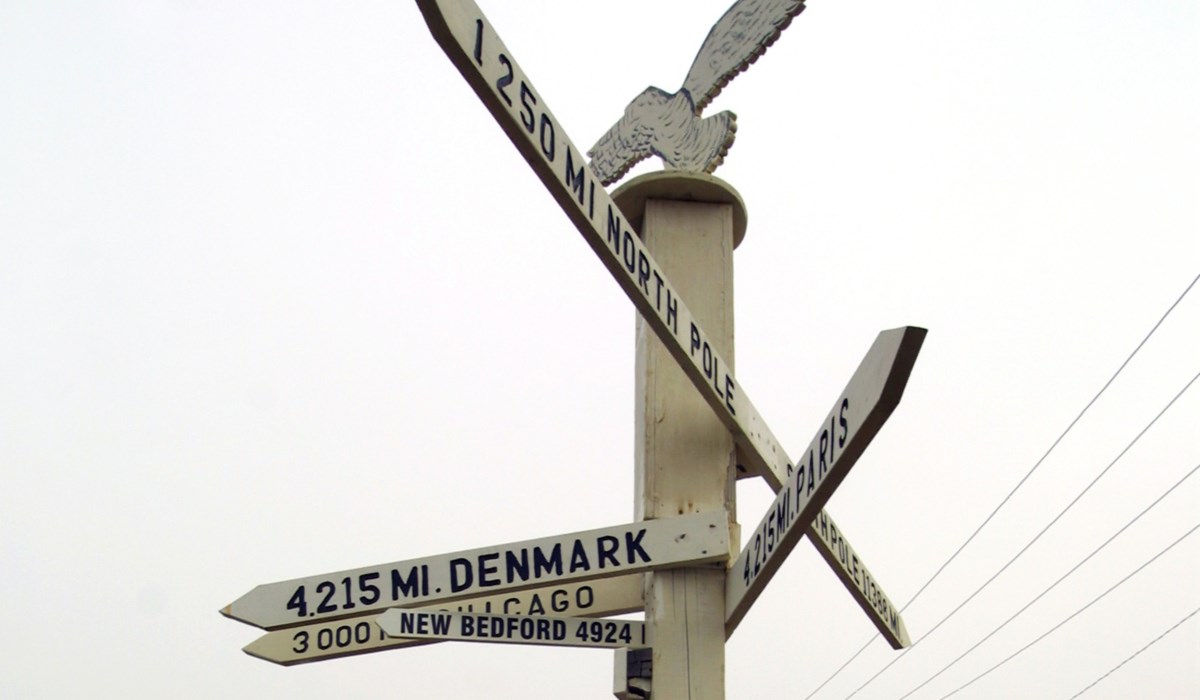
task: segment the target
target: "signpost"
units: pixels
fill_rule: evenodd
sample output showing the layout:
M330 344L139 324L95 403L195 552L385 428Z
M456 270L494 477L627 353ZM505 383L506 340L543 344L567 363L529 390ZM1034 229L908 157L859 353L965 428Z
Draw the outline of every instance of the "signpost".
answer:
M730 366L719 353L630 224L629 217L616 206L549 109L473 0L417 0L432 34L589 245L721 421L733 433L741 464L763 477L777 494L796 470L812 469L812 461L794 464L735 379ZM839 552L826 549L825 539L814 537L809 539L856 598L860 595L851 575L843 569ZM875 626L882 629L891 627L890 621L876 614L874 606L863 606ZM900 639L893 630L886 634L894 647Z
M430 605L492 594L643 572L657 568L723 562L730 556L729 525L724 512L711 512L625 525L336 572L257 586L221 611L226 616L270 631L318 621L360 616L403 605Z
M560 615L570 617L607 617L643 610L642 575L632 574L589 581L467 599L444 605L416 608L420 610L466 613L494 613L510 615ZM365 616L269 631L243 649L249 655L285 666L321 661L374 652L433 643L438 641L388 637L375 622L378 616Z
M462 613L392 609L377 617L378 625L388 637L450 641L490 642L552 646L607 648L644 647L647 643L644 625L639 621L552 617Z
M820 510L897 406L925 336L925 329L907 327L881 332L798 461L792 461L748 398L718 347L732 355L731 251L746 222L744 211L724 204L708 209L674 189L696 180L671 175L628 193L623 206L647 205L646 242L637 234L643 212L623 211L603 188L645 155L658 154L673 168L708 173L722 161L737 128L731 112L701 119L700 113L725 84L761 55L803 8L803 0L768 3L738 0L713 27L678 92L645 89L594 148L595 163L585 161L473 0L416 0L432 34L628 297L661 345L639 329L638 392L637 523L258 585L220 612L269 631L244 651L275 663L289 665L443 641L476 641L618 649L617 697L646 697L645 663L654 666L653 692L664 697L724 698L724 644L804 533L894 649L910 644L902 619L828 514ZM735 466L764 478L777 495L730 569ZM670 265L719 335L708 336L650 249ZM647 621L595 619L645 608ZM716 186L741 207L737 193L713 177ZM686 378L660 358L665 349ZM691 402L689 382L704 403ZM636 683L624 675L637 665Z

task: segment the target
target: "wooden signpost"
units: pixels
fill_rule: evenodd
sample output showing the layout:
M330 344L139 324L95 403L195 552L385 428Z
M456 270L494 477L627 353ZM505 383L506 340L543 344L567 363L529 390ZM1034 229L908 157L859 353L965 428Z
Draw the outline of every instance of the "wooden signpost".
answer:
M725 84L761 55L802 8L804 0L736 1L709 34L679 92L646 89L584 159L473 0L415 0L434 37L630 300L659 344L638 342L639 400L637 523L259 585L220 612L269 632L244 649L258 658L289 665L443 641L461 641L618 648L617 697L646 697L647 686L659 697L724 698L724 644L804 533L894 649L911 643L899 614L823 506L898 404L925 336L924 328L904 327L880 334L797 462L788 456L733 375L731 276L732 251L745 229L745 211L732 187L702 175L668 175L623 191L622 209L604 188L644 156L660 155L670 168L706 174L722 162L737 129L731 112L701 119L700 113ZM732 562L736 472L762 476L777 496ZM644 646L654 675L623 687L625 665ZM680 277L717 336L708 336L666 270ZM595 619L645 608L646 621ZM676 365L660 367L658 349L667 352ZM686 379L681 389L668 374L680 371ZM645 411L668 406L663 420ZM698 395L700 416L687 401ZM710 270L705 255L721 259ZM713 436L701 449L697 435Z
M732 374L732 370L711 341L613 199L603 189L545 102L472 0L417 0L433 35L589 245L715 413L735 437L741 464L764 478L777 493L797 469L810 469L810 461L792 462ZM841 566L841 551L829 550L824 538L810 536L810 541L857 599L862 596L853 575ZM865 605L864 610L878 630L892 629L891 615L881 616L874 605ZM895 649L902 646L903 636L891 631L884 633ZM827 522L833 519L821 512Z

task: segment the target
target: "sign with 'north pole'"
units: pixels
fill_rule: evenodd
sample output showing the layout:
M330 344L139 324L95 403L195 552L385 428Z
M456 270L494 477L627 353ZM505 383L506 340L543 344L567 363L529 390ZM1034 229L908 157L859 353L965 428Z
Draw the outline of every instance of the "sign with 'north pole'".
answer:
M542 587L559 582L588 580L673 567L727 561L730 548L729 523L723 510L631 524L354 569L260 585L220 611L228 617L269 630L326 620L364 615L403 605L429 605L502 592Z

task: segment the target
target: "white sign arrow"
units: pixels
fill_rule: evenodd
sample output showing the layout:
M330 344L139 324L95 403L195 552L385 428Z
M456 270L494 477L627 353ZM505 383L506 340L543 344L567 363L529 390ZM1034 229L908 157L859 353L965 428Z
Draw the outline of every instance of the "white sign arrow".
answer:
M377 618L378 625L388 636L445 641L465 641L577 647L614 648L647 646L644 624L640 621L573 618L463 613L393 609L385 612Z
M320 621L365 615L392 607L429 605L488 595L674 567L728 561L730 549L729 527L726 513L715 511L625 525L336 572L257 586L221 611L225 616L270 630Z
M467 599L446 605L418 608L424 610L465 613L490 613L510 615L559 615L569 617L608 617L643 610L642 575L634 574L596 580ZM438 641L388 637L375 622L375 616L318 623L268 632L242 649L249 655L281 665L288 666L433 643Z
M797 469L780 490L727 575L726 586L726 626L728 634L735 628L836 488L898 404L926 333L924 329L907 327L883 332L879 335L811 442Z

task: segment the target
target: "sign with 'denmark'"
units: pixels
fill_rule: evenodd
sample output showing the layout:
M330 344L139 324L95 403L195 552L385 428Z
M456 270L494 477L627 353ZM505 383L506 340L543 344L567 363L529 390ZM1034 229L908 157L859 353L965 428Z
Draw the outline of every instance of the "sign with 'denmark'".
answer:
M431 605L490 594L541 587L560 582L589 580L666 568L727 561L730 549L729 524L724 510L618 526L336 572L260 585L220 611L231 618L270 630L325 620L359 616L403 605Z

